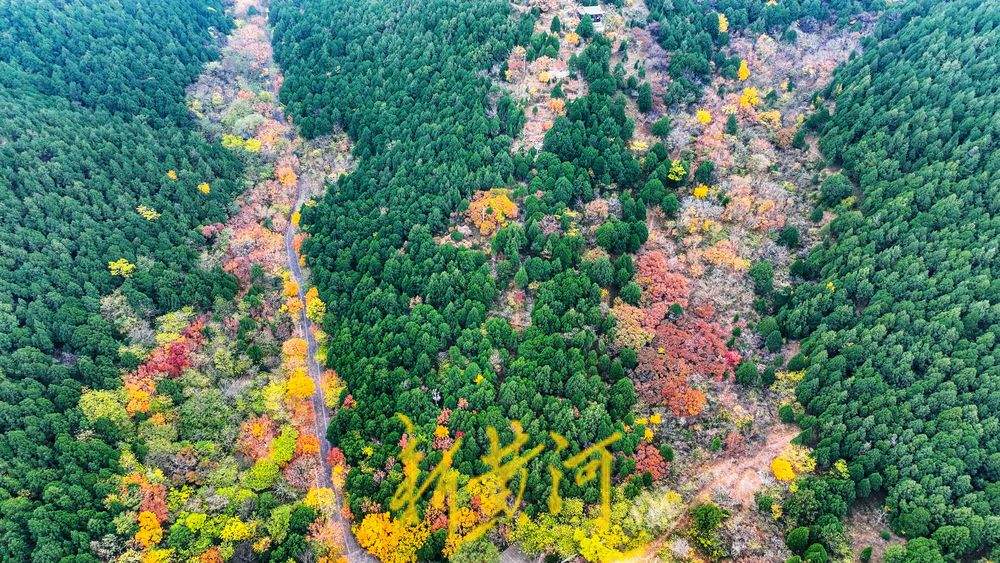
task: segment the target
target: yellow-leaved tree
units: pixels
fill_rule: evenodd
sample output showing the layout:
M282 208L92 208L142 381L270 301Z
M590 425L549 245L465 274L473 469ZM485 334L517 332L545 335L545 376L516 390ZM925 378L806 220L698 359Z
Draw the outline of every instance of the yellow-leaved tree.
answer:
M306 301L306 314L309 319L318 324L322 322L326 311L326 305L319 296L317 288L314 286L309 288L305 295Z
M157 544L162 540L163 534L162 528L159 521L154 513L149 511L141 511L138 516L138 530L135 535L135 539L144 547L147 549Z
M739 101L740 107L748 109L757 106L762 102L757 88L753 87L747 87L742 92Z
M354 530L359 544L384 563L408 563L416 560L416 553L430 535L429 529L422 523L407 525L397 520L392 519L387 512L367 514L360 524L355 526Z
M518 207L510 198L508 189L492 189L487 191L478 193L471 202L468 211L470 219L483 236L489 236L508 223L508 219L518 217Z
M137 205L136 210L142 217L148 221L154 221L162 215L154 209L150 207L143 205Z
M771 463L771 470L775 478L780 481L785 482L792 481L795 477L795 472L789 460L779 456L773 459Z
M293 371L292 375L289 379L287 385L286 395L289 399L298 400L304 399L309 397L313 394L315 387L313 380L309 377L305 368L298 368Z
M332 511L335 507L335 495L331 488L324 487L320 488L311 488L302 502L307 506L321 512L327 512Z
M746 59L741 59L737 74L738 79L741 81L745 81L749 78L750 74L748 63Z
M108 269L112 276L129 277L133 274L136 266L123 257L117 260L108 262Z
M129 418L125 408L126 399L123 390L118 390L90 390L84 391L79 400L79 407L86 418L90 421L105 418L118 424L125 424Z
M288 298L297 297L299 287L297 283L292 279L290 274L286 273L285 278L283 282L283 295Z
M677 181L681 180L687 176L687 171L684 166L682 162L678 160L672 160L670 168L668 174L668 179L672 181Z
M142 563L169 563L172 559L174 550L169 548L167 549L153 549L143 554L142 559Z
M242 148L245 142L243 138L235 135L229 134L224 134L222 137L221 143L223 147L231 149Z
M236 517L230 517L226 522L220 533L220 538L226 541L242 541L248 539L253 535L255 525L246 523Z

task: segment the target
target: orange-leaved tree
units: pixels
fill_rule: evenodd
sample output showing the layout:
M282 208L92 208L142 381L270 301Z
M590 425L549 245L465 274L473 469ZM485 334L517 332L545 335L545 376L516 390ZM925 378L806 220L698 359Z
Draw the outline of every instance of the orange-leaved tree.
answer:
M477 194L469 205L468 214L471 221L479 230L483 236L489 236L505 225L512 218L517 218L519 211L517 205L510 199L509 190L503 189L491 189Z

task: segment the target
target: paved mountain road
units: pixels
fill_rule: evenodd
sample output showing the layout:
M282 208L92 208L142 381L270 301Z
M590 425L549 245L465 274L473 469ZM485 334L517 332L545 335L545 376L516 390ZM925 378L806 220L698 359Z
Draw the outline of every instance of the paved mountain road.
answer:
M326 437L329 420L322 383L323 370L316 358L318 346L312 331L312 321L306 316L305 301L306 282L299 261L299 256L294 247L294 237L299 229L290 219L284 233L284 241L288 267L298 287L298 297L303 304L299 314L298 325L307 343L307 364L308 372L315 385L315 389L312 399L315 415L315 432L320 444L320 485L334 490L336 498L335 507L337 508L332 515L334 523L341 527L348 561L352 562L377 562L374 558L359 545L350 528L350 524L342 516L339 508L342 504L341 494L332 484L329 457L331 446ZM300 210L306 198L301 179L296 181L296 200L292 212Z

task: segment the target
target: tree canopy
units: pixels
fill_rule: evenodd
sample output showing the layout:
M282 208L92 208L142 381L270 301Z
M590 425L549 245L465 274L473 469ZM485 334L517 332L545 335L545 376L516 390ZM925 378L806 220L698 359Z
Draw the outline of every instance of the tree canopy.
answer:
M830 162L843 167L843 176L822 184L821 205L835 205L826 240L792 269L806 279L787 298L778 319L785 336L804 339L801 350L809 364L797 396L808 412L801 419L804 440L815 446L816 461L824 467L843 457L848 463L850 486L835 489L840 499L885 494L893 529L908 538L931 537L922 548L939 547L949 558L962 559L998 546L1000 451L997 435L1000 370L997 363L998 305L998 186L1000 182L996 114L1000 100L996 49L1000 36L1000 13L975 1L907 3L887 13L860 54L840 69L827 94L837 104L833 115L824 107L809 121L820 130L820 146ZM845 506L828 498L801 520L809 525L817 515ZM803 507L804 496L792 501Z
M464 437L454 465L464 476L482 474L487 426L498 428L505 441L510 439L509 421L519 420L535 444L548 443L550 430L566 436L575 452L630 424L636 395L622 359L609 342L614 322L601 307L601 291L627 285L633 269L615 277L609 262L598 266L581 260L584 239L570 229L543 230L542 224L607 190L637 186L643 171L626 146L634 125L627 117L618 79L608 68L611 50L608 40L597 34L571 64L590 84L590 94L570 102L545 137L542 150L510 155L511 142L524 117L483 73L503 61L515 43L529 43L533 17L515 18L506 2L424 2L419 10L395 2L285 1L274 5L276 56L289 75L281 95L306 133L319 136L340 125L357 141L358 168L331 188L320 203L303 214L303 223L311 236L304 246L320 291L330 310L325 328L331 335L329 361L347 383L352 406L337 410L328 432L332 442L340 444L352 467L347 483L352 510L360 517L373 501L384 507L403 477L400 470L376 471L399 454L403 428L394 416L398 411L412 418L422 438L439 445ZM488 243L491 254L437 240L477 191L523 183L519 221L500 228ZM529 512L544 508L551 484L545 465L554 459L544 456L531 463L525 498ZM513 286L530 286L530 327L516 327L496 309ZM644 210L636 209L607 234L609 245L635 248L645 240ZM599 487L562 481L562 494L596 503ZM631 454L641 434L634 429L613 449ZM627 455L618 455L617 474L629 476ZM436 452L425 461L425 467L441 458Z
M5 250L0 271L0 526L0 558L7 560L56 560L66 556L93 557L89 541L112 530L115 505L105 505L110 475L118 469L114 444L121 438L109 424L81 434L81 415L76 405L82 388L119 386L118 367L130 361L120 355L118 330L100 316L99 297L120 286L134 306L150 313L187 303L210 304L214 296L233 296L236 283L224 273L198 270L195 226L222 219L239 184L240 165L229 153L198 138L190 127L183 91L211 56L210 30L228 31L230 25L218 1L63 2L31 0L0 5L0 133L0 241ZM200 182L211 182L211 196L195 190Z

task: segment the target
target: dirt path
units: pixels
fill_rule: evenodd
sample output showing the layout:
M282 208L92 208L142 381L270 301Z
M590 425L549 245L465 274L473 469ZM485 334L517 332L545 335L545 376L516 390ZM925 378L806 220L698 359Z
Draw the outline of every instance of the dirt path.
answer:
M784 424L777 424L772 427L764 441L750 456L729 457L705 463L695 472L702 476L702 483L690 500L683 506L685 515L692 507L702 502L712 500L716 492L722 492L738 503L745 509L750 507L754 501L754 494L763 487L770 469L770 461L777 457L799 432L795 427ZM645 548L643 554L630 559L635 562L660 561L658 555L671 539L677 529L686 524L686 517L681 517L676 520Z
M761 445L749 456L730 457L714 461L703 466L698 472L707 479L694 496L694 502L710 499L716 491L722 491L743 507L751 506L754 501L754 493L763 486L770 470L770 462L782 452L799 432L794 426L780 424L773 427Z

